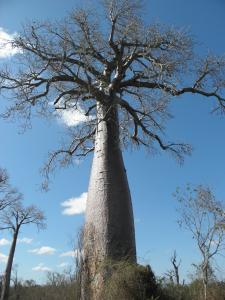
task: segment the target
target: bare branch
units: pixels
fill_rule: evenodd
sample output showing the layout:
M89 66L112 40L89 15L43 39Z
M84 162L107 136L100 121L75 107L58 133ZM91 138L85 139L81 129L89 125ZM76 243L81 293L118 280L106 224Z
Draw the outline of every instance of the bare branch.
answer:
M14 66L11 71L8 65L0 71L0 90L7 98L6 111L1 115L5 118L11 118L20 117L25 126L29 126L33 115L37 113L43 116L55 115L55 110L79 109L80 106L87 116L91 113L97 116L97 107L99 103L108 107L119 106L119 117L120 141L127 145L134 143L152 149L156 143L162 149L170 152L181 161L186 154L190 154L191 147L183 143L164 142L165 122L170 118L169 107L171 100L186 94L199 95L203 98L212 98L216 100L216 107L214 111L220 110L225 113L224 77L225 63L224 57L217 57L209 55L205 58L196 58L193 49L193 39L187 31L155 24L147 26L142 22L141 13L142 1L130 0L104 0L103 5L105 9L105 19L88 10L80 9L73 11L67 19L55 24L47 22L41 24L37 22L30 24L12 41L12 45L21 50L13 59ZM90 134L90 146L86 138L83 144L83 137L94 129L87 132L85 127L83 134L78 128L77 137L73 136L69 144L76 141L76 145L81 145L74 151L62 148L58 154L62 157L81 156L93 148L93 136Z
M196 241L202 257L202 260L199 266L201 270L203 280L206 290L209 279L209 274L212 267L212 259L218 255L224 249L225 235L225 217L224 208L221 202L217 201L211 190L207 187L201 186L191 187L188 185L185 191L176 190L175 196L178 201L179 207L178 211L180 214L180 223L193 234L193 237Z

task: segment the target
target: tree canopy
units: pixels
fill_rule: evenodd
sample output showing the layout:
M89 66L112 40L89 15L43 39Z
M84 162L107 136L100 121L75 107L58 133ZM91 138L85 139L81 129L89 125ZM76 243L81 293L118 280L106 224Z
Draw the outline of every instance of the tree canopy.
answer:
M0 212L4 210L8 207L19 201L22 197L21 193L19 193L17 189L12 187L9 181L9 176L6 170L2 168L0 168Z
M112 0L105 0L99 13L84 9L76 9L66 18L62 21L53 23L47 22L34 22L27 25L11 43L18 50L18 54L14 57L15 64L0 69L0 91L5 92L8 97L8 107L2 115L6 118L18 116L22 118L24 125L28 126L32 115L36 113L49 116L60 110L77 110L87 117L87 121L69 130L70 139L68 143L50 154L50 158L45 170L47 174L57 160L64 164L71 162L72 155L84 156L94 149L94 140L96 125L100 120L96 116L96 107L98 103L110 107L118 106L121 144L130 145L130 141L135 145L143 145L149 148L160 148L170 152L182 162L184 154L190 154L191 146L183 143L164 141L165 121L170 117L169 106L172 100L184 94L198 94L207 98L212 98L216 101L214 111L224 112L225 105L224 82L225 58L208 55L203 58L196 55L194 51L194 43L190 34L185 31L157 24L145 25L140 13L141 1L127 0L120 1Z

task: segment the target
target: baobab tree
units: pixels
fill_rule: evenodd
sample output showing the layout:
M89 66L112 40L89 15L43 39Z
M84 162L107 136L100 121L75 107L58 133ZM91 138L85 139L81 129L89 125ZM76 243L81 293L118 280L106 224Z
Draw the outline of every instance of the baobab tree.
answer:
M179 224L186 229L191 232L192 236L196 243L201 255L202 259L201 263L197 267L201 274L202 281L204 286L204 299L207 300L207 291L210 278L213 272L212 261L220 252L225 250L225 209L222 202L217 201L211 189L200 185L195 187L188 185L185 190L178 189L175 194L175 196L178 201Z
M57 162L63 165L73 162L73 157L83 157L94 150L93 161L89 186L84 234L84 255L90 281L95 284L102 280L95 280L100 262L106 259L126 259L136 262L135 236L131 198L121 151L123 146L131 145L166 150L182 162L184 155L191 152L191 146L178 142L168 142L164 140L165 122L170 116L168 109L172 100L185 94L200 95L205 98L213 98L215 102L215 110L224 112L225 105L224 92L225 83L223 78L225 63L223 58L210 55L204 58L196 58L193 49L192 37L184 31L155 24L146 26L141 17L141 0L103 0L98 8L91 11L87 9L75 9L66 20L54 24L35 22L24 27L20 33L10 44L19 50L14 59L13 69L9 65L0 71L0 90L8 96L8 107L2 115L4 118L21 117L25 126L29 125L33 113L47 116L54 115L56 111L67 111L78 112L87 117L85 122L70 129L68 144L64 143L59 149L51 153L44 171L48 178L49 171L55 168Z
M32 206L24 207L20 201L18 201L6 209L1 212L0 217L0 230L10 230L12 234L12 242L9 253L5 271L2 282L1 294L0 299L3 300L9 300L9 295L10 281L13 262L18 236L21 229L24 225L32 224L36 225L39 230L45 227L45 218L43 214L36 206Z

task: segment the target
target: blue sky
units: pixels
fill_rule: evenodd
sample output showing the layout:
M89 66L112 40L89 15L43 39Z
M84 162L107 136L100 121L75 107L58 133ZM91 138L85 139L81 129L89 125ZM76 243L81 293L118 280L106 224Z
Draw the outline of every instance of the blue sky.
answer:
M225 144L224 133L225 117L209 114L212 107L212 101L189 95L176 101L171 108L174 118L168 122L166 134L168 139L175 139L184 141L192 144L194 149L192 156L186 158L183 167L179 166L171 157L164 153L152 156L142 150L137 152L126 151L124 155L133 201L135 220L137 247L139 260L144 263L150 263L157 275L162 274L171 267L169 259L175 249L182 261L181 267L184 278L191 269L191 264L198 261L197 251L189 233L180 230L176 222L177 218L175 207L175 202L172 195L177 186L181 186L188 182L195 184L206 184L213 188L217 197L225 202ZM19 188L24 195L24 200L26 204L34 203L44 210L48 220L48 229L39 233L31 226L23 229L20 236L21 239L25 237L31 239L29 244L27 239L18 244L15 261L18 266L18 276L25 279L30 278L43 281L47 269L61 271L65 263L72 263L72 257L67 252L72 250L76 235L84 220L84 214L78 214L68 215L62 214L63 208L62 203L72 198L78 198L87 191L91 160L91 155L82 163L56 173L48 193L41 192L39 186L41 182L40 169L46 159L48 151L57 147L66 126L57 121L47 121L34 119L32 129L22 134L18 133L19 129L16 123L8 123L0 120L0 166L7 168L11 177L12 184ZM199 53L206 53L210 50L217 54L223 54L225 50L225 20L224 16L225 4L224 0L188 0L148 0L144 18L148 22L154 21L189 29L198 43L196 46ZM0 27L2 31L11 34L19 31L22 23L35 19L42 20L60 18L67 14L80 1L42 0L37 1L31 0L0 0ZM1 245L1 238L9 240L10 236L5 234L0 237L0 271L4 270L4 255L8 255L9 245ZM225 260L220 262L221 269L225 269ZM75 208L82 210L82 204ZM0 62L6 59L0 57Z

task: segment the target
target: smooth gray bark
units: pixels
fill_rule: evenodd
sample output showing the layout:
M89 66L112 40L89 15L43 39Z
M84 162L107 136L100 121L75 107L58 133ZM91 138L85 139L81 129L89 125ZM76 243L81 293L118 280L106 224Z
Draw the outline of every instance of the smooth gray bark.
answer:
M9 298L10 281L11 277L11 273L13 262L14 255L16 247L17 240L19 229L18 229L14 232L13 237L13 239L12 244L10 250L8 259L2 284L1 296L0 300L8 300Z
M118 259L129 257L132 261L136 261L135 241L133 215L130 193L125 169L119 142L119 132L117 120L117 115L114 109L110 114L109 120L100 120L97 129L96 135L95 150L92 167L89 186L88 195L86 217L86 225L94 235L94 239L90 239L85 236L85 242L88 242L87 248L89 248L92 255L96 254L101 259L109 258ZM101 117L101 110L98 118L104 117L104 111Z
M89 186L87 203L86 218L84 234L84 256L89 269L89 275L92 281L95 276L100 263L109 260L117 260L128 259L133 262L136 262L136 253L133 214L131 199L126 172L123 161L122 153L120 148L119 137L119 130L117 113L116 108L109 108L98 105L98 124L96 133L95 148Z

